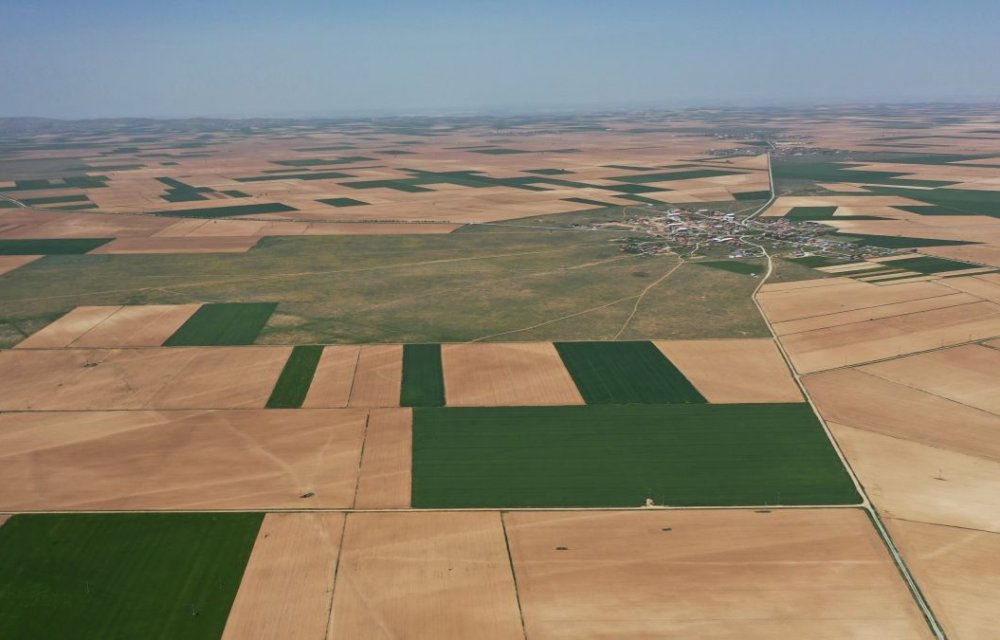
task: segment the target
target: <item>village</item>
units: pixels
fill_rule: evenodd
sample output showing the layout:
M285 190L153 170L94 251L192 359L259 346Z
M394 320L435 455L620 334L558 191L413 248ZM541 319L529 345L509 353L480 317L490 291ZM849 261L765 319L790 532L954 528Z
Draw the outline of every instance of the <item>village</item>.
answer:
M635 234L620 239L622 251L646 255L658 255L675 253L689 257L727 252L730 258L763 258L763 245L775 254L794 258L812 256L822 256L844 263L897 254L899 250L863 245L838 236L833 228L816 222L793 220L781 217L756 217L702 208L693 210L678 208L663 210L648 205L644 207L624 207L622 219L610 222L594 223L590 228L613 229L625 229Z

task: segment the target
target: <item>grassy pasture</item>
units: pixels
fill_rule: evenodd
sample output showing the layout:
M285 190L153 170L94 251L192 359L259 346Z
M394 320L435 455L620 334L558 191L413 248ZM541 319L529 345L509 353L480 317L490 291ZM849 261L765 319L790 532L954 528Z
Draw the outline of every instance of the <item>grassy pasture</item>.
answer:
M428 344L405 344L403 352L403 372L400 405L414 407L429 407L444 406L445 396L440 344Z
M277 303L215 303L202 305L178 330L165 341L164 346L203 346L248 345L253 343L277 306Z
M65 238L63 239L0 239L0 255L73 255L84 254L109 242L113 238Z
M266 406L270 408L300 408L305 399L309 389L323 350L322 345L301 345L294 347L277 381Z
M649 341L628 341L624 342L556 342L555 347L587 404L633 404L704 403L705 399L673 364Z
M855 488L808 404L650 405L505 408L419 408L414 410L412 503L415 508L530 507L638 507L649 497L658 505L693 506L852 504L860 501Z
M0 637L40 640L62 638L105 640L120 638L174 638L214 640L220 638L261 522L262 514L46 514L13 516L0 530L0 598L4 612L0 617Z

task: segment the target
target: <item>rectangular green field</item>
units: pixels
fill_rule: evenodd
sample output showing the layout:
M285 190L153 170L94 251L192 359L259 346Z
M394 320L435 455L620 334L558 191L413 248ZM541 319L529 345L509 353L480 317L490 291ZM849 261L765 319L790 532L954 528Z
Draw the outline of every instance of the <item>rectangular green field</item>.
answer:
M808 403L735 405L661 405L473 408L414 408L413 433L412 506L418 508L616 507L640 507L650 498L658 505L691 506L734 506L856 504L861 498Z
M115 638L183 638L187 640L216 640L221 636L262 520L262 514L38 514L14 516L0 528L0 634L1 638L100 640Z
M405 344L403 351L403 367L400 405L414 407L438 407L445 405L445 396L441 355L441 348L439 344Z
M163 346L203 346L246 345L253 344L276 307L277 303L216 303L203 305L171 336L165 341Z
M924 274L940 273L970 269L973 269L981 265L973 264L941 258L930 256L921 256L923 257L901 259L892 261L884 264L889 267L918 272Z
M67 238L65 239L0 239L0 255L73 255L84 254L111 241L114 238Z
M266 406L270 408L300 408L308 392L316 369L323 351L323 345L301 345L294 347L278 379Z
M554 344L562 360L587 404L647 404L706 403L705 399L686 378L653 343L646 341L623 341L619 342L558 342Z
M318 202L336 207L346 207L367 205L367 202L345 197L338 198L320 199Z
M172 217L197 218L213 218L249 215L257 215L271 213L281 213L297 211L294 207L279 203L264 203L260 204L213 207L172 211L168 210L149 212L153 215Z

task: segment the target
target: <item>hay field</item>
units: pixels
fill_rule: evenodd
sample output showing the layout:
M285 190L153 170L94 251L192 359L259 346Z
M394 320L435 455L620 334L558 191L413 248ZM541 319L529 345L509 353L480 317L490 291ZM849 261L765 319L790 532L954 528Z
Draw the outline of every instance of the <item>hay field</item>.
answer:
M825 638L866 637L931 638L930 632L863 511L806 509L768 512L723 511L508 513L504 514L527 636L540 639L585 638Z
M401 509L410 507L411 492L412 442L412 412L408 409L372 409L369 415L354 504L354 509Z
M446 401L449 406L507 406L583 404L583 399L553 345L549 343L507 343L503 344L447 344L442 346L442 359Z
M496 511L475 513L357 513L349 515L344 533L328 634L331 639L380 638L398 638L454 639L475 638L511 640L523 637L517 599L500 516Z
M151 510L224 509L258 510L288 508L349 508L354 503L361 452L368 415L365 410L341 409L337 410L149 411L29 412L0 414L0 440L4 454L0 472L0 511L145 509Z
M334 586L335 567L339 556L345 517L344 513L269 513L264 518L222 635L223 640L267 639L280 640L310 640L324 637Z
M774 342L767 339L740 340L656 341L656 346L675 364L710 403L768 403L801 402L803 398Z
M0 367L6 374L0 381L0 409L12 411L157 409L231 409L264 407L291 351L291 347L193 347L189 348L70 349L37 350L27 349L0 351Z
M156 347L161 345L183 325L198 310L199 304L189 305L154 305L103 307L78 307L69 313L18 344L15 348L103 347Z

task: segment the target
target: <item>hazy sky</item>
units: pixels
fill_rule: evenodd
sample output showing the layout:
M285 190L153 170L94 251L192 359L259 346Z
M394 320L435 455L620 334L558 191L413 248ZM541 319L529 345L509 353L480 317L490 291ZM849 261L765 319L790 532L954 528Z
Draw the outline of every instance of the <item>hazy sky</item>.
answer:
M572 0L416 0L391 2L375 0L0 0L0 116L98 117L103 116L180 116L335 115L345 113L628 106L771 105L792 103L988 99L1000 96L1000 3L996 0L660 0L656 1Z

